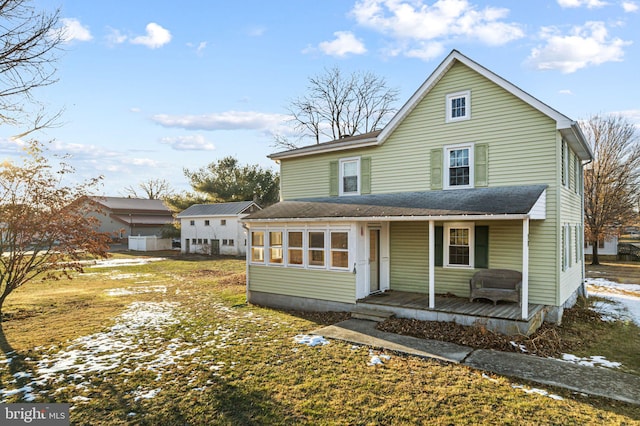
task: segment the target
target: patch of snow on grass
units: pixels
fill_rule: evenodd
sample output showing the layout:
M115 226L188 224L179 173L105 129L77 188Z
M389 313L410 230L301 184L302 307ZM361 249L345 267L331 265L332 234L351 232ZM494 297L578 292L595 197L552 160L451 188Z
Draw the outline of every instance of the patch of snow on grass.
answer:
M134 393L135 397L134 400L137 401L141 399L151 399L155 397L161 390L161 388L157 388L145 392L141 390L136 390Z
M90 267L95 268L101 268L119 266L125 266L144 265L153 262L162 261L167 259L165 258L152 258L138 257L140 258L126 259L108 259L95 261L91 261Z
M562 356L562 360L580 365L593 367L600 366L610 368L618 368L623 364L616 362L608 361L605 357L601 356L593 356L581 358L571 354L564 353Z
M385 362L390 360L391 356L389 355L378 353L372 350L369 350L369 361L367 362L367 366L384 365Z
M326 345L330 343L322 336L299 335L294 336L294 341L297 343L304 344L310 346Z
M549 397L550 398L557 400L562 400L565 399L558 395L552 394L551 394L545 390L537 388L525 388L524 386L520 385L513 385L511 386L515 389L519 389L528 394L536 394Z
M111 280L121 280L137 278L144 277L152 276L152 274L147 273L141 274L143 273L125 273L113 274L113 273L108 275Z
M166 286L146 286L134 287L120 288L106 289L105 291L108 296L122 296L133 295L137 294L158 292L159 293L166 293L167 289Z
M585 281L588 286L589 295L595 295L606 299L611 303L600 302L596 302L593 307L596 311L602 315L604 320L611 321L619 320L626 321L631 321L640 327L640 285L630 284L621 284L600 278L590 278Z

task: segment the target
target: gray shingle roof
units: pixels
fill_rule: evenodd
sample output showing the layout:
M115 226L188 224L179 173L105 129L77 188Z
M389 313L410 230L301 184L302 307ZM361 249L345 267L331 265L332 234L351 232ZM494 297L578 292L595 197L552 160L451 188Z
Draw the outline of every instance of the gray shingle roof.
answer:
M193 205L183 211L176 216L179 218L194 216L227 216L240 214L253 204L258 205L251 201L244 201L240 202L217 203L213 204L199 204Z
M104 197L99 196L91 198L95 201L112 210L124 210L147 211L154 211L171 213L162 200L152 199L127 198L125 197Z
M271 219L363 217L441 216L454 215L491 215L528 214L548 185L531 185L529 186L513 186L486 188L409 192L342 197L329 197L301 199L280 202L246 217L246 221L266 219Z

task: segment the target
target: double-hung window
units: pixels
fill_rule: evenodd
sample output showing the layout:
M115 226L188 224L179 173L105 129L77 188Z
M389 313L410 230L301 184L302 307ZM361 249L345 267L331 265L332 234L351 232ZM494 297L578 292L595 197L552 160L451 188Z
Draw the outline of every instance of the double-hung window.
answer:
M452 189L473 188L473 178L474 174L473 167L473 144L465 144L463 145L454 145L445 147L445 157L444 161L445 179L445 189Z
M447 267L465 267L469 268L474 266L474 243L473 239L474 233L474 225L467 223L451 223L445 225L445 239L444 262Z
M304 259L303 252L304 254L303 237L303 231L288 231L288 254L287 261L288 265L297 266L304 266Z
M284 259L283 258L283 231L269 231L269 263L274 264L282 264Z
M465 120L469 120L471 117L471 110L470 91L465 91L461 92L446 94L446 122L452 122Z
M360 158L348 158L346 159L341 159L339 163L339 171L340 175L339 179L339 195L360 195Z
M332 231L331 234L330 256L331 262L330 267L333 268L345 268L345 269L349 267L348 260L348 232L336 232Z
M316 267L325 267L325 231L309 231L308 236L308 262L309 266Z
M264 236L264 231L252 231L251 236L251 258L252 262L264 263L264 245L265 241Z

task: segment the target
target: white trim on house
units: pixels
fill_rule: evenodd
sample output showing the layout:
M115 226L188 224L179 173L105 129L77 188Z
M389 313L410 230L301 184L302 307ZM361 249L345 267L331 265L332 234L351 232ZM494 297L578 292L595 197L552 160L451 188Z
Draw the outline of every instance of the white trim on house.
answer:
M471 119L471 91L469 90L452 93L445 95L446 103L446 113L445 122L450 123L469 120ZM453 117L454 110L452 105L452 101L457 99L464 99L464 113L465 114Z
M470 143L457 144L453 145L445 145L443 148L444 155L443 156L443 190L456 189L469 189L474 188L474 143L470 142ZM466 150L468 151L467 159L468 163L469 174L468 178L470 182L466 185L450 185L450 174L451 168L450 155L452 151Z
M360 195L361 189L361 157L353 157L341 158L339 161L339 196L349 196ZM356 190L347 192L344 191L344 180L345 176L344 171L344 166L351 163L356 163Z
M466 269L473 269L475 264L474 242L475 226L475 222L468 221L464 222L444 222L443 255L443 268ZM450 257L450 247L453 245L451 239L451 229L467 229L467 235L468 259L468 264L452 263Z

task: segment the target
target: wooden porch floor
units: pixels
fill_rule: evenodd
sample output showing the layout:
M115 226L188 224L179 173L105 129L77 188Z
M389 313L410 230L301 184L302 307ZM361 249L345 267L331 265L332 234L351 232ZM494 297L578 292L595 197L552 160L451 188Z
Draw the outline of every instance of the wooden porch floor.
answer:
M468 298L464 298L452 296L435 296L435 309L429 309L429 294L390 290L383 293L375 294L357 301L357 305L376 305L384 307L410 309L468 316L480 318L492 318L516 321L523 321L521 308L517 303L499 302L495 307L491 301L480 299L470 302ZM543 309L544 305L529 304L527 321L531 320Z

